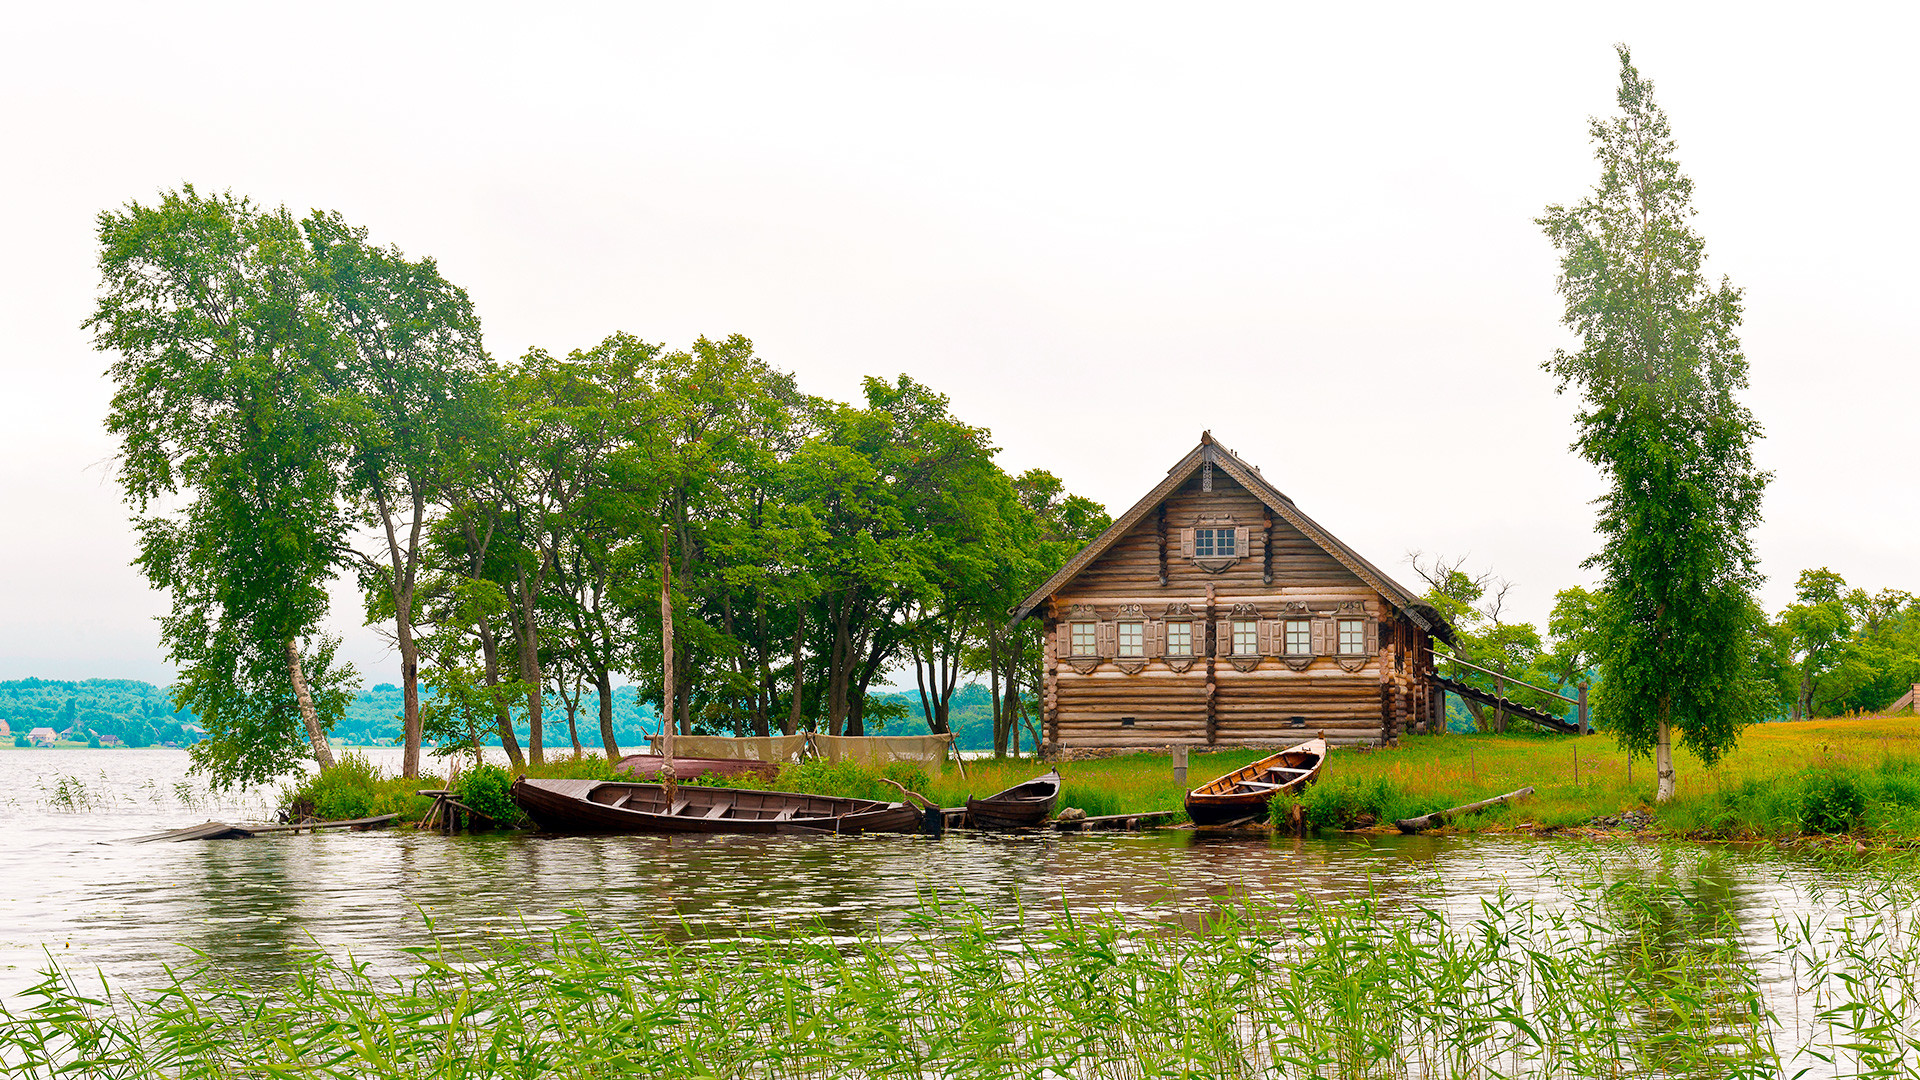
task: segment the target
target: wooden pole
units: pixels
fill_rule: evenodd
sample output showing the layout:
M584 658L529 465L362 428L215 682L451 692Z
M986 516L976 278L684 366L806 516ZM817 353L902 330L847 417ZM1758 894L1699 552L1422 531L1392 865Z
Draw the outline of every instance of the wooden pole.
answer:
M661 580L660 603L663 650L663 690L661 754L663 760L662 781L669 795L669 805L675 788L674 742L675 726L675 685L673 635L673 617L671 596L670 537L669 527L663 524L662 531L660 572Z
M1583 736L1590 733L1589 710L1588 698L1589 694L1589 683L1583 682L1578 685L1578 697L1577 701L1579 733Z
M1450 818L1500 803L1530 795L1535 790L1531 785L1518 790L1477 802L1427 815L1398 821L1395 826L1403 833L1413 833L1425 828L1445 824Z

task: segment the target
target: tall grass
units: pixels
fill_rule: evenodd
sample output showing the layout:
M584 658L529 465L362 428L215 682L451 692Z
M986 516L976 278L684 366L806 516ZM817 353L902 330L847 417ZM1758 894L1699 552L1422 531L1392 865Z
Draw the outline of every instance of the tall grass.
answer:
M1832 897L1844 916L1777 924L1774 947L1748 945L1725 904L1687 888L1643 882L1568 882L1567 902L1550 907L1497 894L1466 915L1386 902L1244 901L1193 930L1091 917L1084 911L996 920L976 908L931 903L896 932L853 940L785 930L692 942L576 924L533 942L509 941L477 954L424 944L409 971L390 975L315 951L273 986L247 986L211 958L155 991L125 993L55 970L14 1005L0 1005L0 1075L12 1077L668 1077L1711 1077L1920 1075L1920 955L1907 912L1920 896L1912 865ZM1762 974L1788 967L1793 976L1783 989Z
M431 799L417 794L420 789L438 787L442 783L433 777L407 778L388 775L359 753L346 753L332 767L307 776L281 790L281 807L294 821L309 817L329 821L354 819L396 813L404 821L418 821L432 805Z

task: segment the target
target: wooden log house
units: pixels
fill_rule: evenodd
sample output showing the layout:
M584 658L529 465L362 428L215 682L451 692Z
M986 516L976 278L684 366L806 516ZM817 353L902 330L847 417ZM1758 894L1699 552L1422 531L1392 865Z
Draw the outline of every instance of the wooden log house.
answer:
M1433 638L1452 644L1452 630L1435 610L1332 535L1208 433L1167 477L1016 609L1014 624L1032 616L1044 619L1044 752L1068 758L1171 746L1272 746L1292 744L1321 731L1333 745L1390 745L1405 731L1444 730L1444 694L1434 687Z

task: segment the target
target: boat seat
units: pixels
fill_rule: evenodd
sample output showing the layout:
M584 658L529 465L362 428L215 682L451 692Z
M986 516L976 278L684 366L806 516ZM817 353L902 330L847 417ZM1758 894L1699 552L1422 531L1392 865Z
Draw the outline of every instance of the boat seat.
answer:
M716 819L725 816L734 806L733 800L727 800L722 802L717 802L712 806L701 816L708 819Z
M686 797L682 797L674 801L667 812L667 816L678 816L688 805L689 801Z
M789 806L780 810L774 815L773 820L778 821L784 821L792 819L795 815L796 807Z
M1254 792L1277 789L1282 785L1278 784L1247 780L1236 785L1235 791L1245 791Z
M633 791L628 791L623 793L614 801L608 805L614 809L622 809L630 802L633 796Z

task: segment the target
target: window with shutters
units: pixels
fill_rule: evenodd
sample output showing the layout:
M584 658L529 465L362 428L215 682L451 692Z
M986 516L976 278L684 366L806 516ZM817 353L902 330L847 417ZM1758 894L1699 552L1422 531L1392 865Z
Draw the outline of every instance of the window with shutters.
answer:
M1284 650L1287 655L1312 655L1311 629L1310 620L1302 619L1286 620Z
M1120 621L1118 626L1117 655L1121 657L1140 657L1145 655L1145 624L1141 621Z
M1365 653L1365 621L1357 619L1341 619L1338 623L1338 647L1341 655L1356 655Z
M1238 656L1258 655L1258 620L1236 619L1232 625L1232 640L1231 655Z
M1166 651L1169 656L1194 656L1193 641L1193 625L1191 621L1169 621L1166 625L1167 640Z
M1238 556L1236 540L1236 528L1195 528L1194 533L1194 558L1233 558Z
M1096 632L1097 624L1093 622L1072 622L1071 627L1071 654L1075 656L1090 656L1096 653Z

